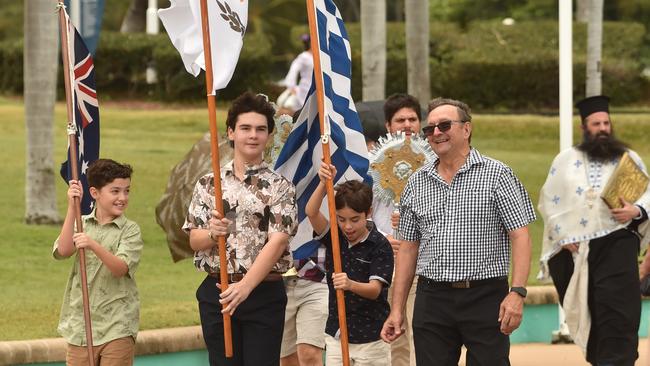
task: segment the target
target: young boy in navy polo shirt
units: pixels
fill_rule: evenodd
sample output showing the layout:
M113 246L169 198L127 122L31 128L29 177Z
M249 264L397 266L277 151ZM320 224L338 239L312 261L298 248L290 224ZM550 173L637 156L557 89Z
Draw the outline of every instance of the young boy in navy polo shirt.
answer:
M321 181L306 205L305 212L309 219L319 240L327 247L326 264L329 293L329 314L326 327L326 365L342 365L339 324L335 291L339 289L345 290L345 299L350 358L355 366L371 365L376 366L390 365L390 346L380 339L380 331L389 312L387 294L393 271L394 261L391 247L388 241L368 219L371 213L372 195L371 187L359 181L354 180L345 182L336 187L335 202L343 272L334 274L329 221L320 211L321 203L326 194L325 181L336 176L336 171L333 165L322 163L318 173Z

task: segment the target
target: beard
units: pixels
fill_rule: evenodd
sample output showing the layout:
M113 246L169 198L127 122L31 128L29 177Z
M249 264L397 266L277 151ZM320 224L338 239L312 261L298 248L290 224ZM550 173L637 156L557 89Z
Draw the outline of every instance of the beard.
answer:
M576 147L580 150L587 154L588 157L593 160L602 162L619 158L627 150L628 146L624 143L616 138L613 133L600 132L595 135L590 134L588 131L584 131L583 136L583 141Z

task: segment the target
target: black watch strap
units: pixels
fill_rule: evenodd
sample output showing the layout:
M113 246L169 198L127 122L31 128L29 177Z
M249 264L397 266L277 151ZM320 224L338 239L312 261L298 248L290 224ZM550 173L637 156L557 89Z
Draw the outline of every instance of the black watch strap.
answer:
M511 287L510 292L514 292L521 296L522 298L526 298L527 294L527 289L524 287Z

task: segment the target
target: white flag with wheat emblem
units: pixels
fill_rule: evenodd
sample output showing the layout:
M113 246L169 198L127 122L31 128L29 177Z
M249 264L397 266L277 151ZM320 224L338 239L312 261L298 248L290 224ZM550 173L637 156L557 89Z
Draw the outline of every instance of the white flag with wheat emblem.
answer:
M248 0L206 0L208 7L208 16L212 59L213 79L213 91L225 88L232 77L242 47L247 25L248 9ZM200 0L170 0L171 6L157 12L174 46L179 52L187 71L196 77L201 69L205 70L205 59L204 59Z

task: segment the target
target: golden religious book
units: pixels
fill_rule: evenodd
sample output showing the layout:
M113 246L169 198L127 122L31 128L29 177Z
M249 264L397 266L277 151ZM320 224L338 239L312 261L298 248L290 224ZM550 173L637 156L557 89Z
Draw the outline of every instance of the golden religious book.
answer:
M637 165L626 151L621 158L611 177L608 181L602 193L601 197L610 208L621 208L622 206L619 197L623 198L629 202L635 202L646 190L650 179L646 173Z

